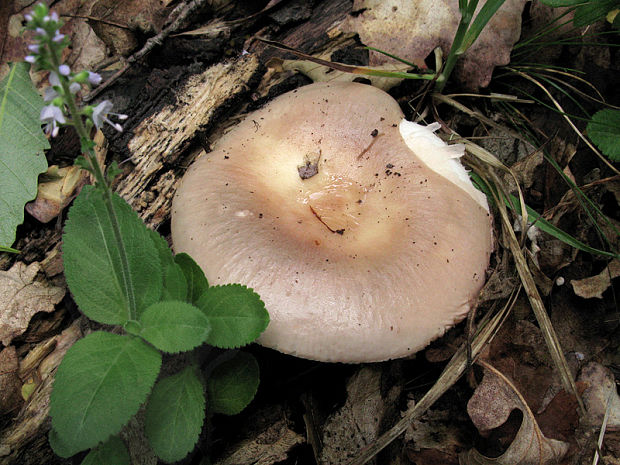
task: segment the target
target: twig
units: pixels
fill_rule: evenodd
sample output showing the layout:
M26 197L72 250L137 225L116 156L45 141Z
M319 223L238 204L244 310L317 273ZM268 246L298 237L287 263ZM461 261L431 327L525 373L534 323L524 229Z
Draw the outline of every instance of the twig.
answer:
M126 59L122 67L103 83L84 97L83 100L89 102L115 82L131 67L131 65L144 57L152 51L156 46L161 45L170 34L175 32L182 27L189 16L205 4L208 0L192 0L184 5L180 5L170 14L173 15L182 8L182 10L179 14L176 19L155 36L148 39L141 49Z

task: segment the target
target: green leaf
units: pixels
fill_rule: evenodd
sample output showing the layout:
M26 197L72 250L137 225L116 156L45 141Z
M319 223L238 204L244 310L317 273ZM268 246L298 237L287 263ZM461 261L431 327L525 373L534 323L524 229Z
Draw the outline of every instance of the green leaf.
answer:
M116 436L112 436L104 443L91 450L84 460L83 460L81 465L130 465L130 457L126 447L122 440Z
M175 261L172 253L165 239L160 234L153 230L149 230L153 242L158 252L163 273L163 285L162 300L174 300L187 301L188 287L186 279L182 269Z
M194 447L200 434L205 415L205 402L204 387L196 373L194 368L190 366L179 373L159 381L153 390L146 408L145 423L145 431L151 447L157 456L167 462L173 462L183 459Z
M49 148L49 144L41 129L40 112L43 106L43 101L30 80L29 71L29 64L23 62L12 65L8 75L0 83L0 180L0 246L9 247L15 242L16 227L23 222L25 203L36 198L38 175L47 169L47 163L43 151Z
M541 3L552 7L565 7L577 5L583 3L587 0L540 0Z
M459 48L459 53L464 53L475 41L497 11L503 4L505 0L487 0L480 10L476 17L467 30L463 39L463 43Z
M209 320L200 309L188 303L177 301L163 301L152 305L144 311L140 318L142 328L139 335L162 351L173 353L190 350L206 341L210 330Z
M181 268L185 276L187 285L187 301L196 304L201 295L208 289L209 285L204 273L197 263L186 253L180 253L174 256L174 260Z
M140 405L146 400L157 377L161 364L161 354L155 349L136 337L118 335L105 332L94 332L77 342L68 350L57 371L50 400L50 415L52 419L52 428L56 431L59 444L68 446L75 452L94 447L112 435L118 433L123 425L136 413Z
M239 413L249 404L256 394L260 380L258 363L252 355L244 352L237 352L233 358L223 362L212 371L207 383L207 394L211 411L228 415L234 415Z
M573 23L577 27L581 27L589 25L605 17L607 13L616 7L620 4L619 0L588 0L590 1L581 2L582 4L575 9Z
M196 305L208 316L211 326L211 332L206 340L208 344L222 348L236 348L254 341L265 329L269 322L269 316L259 296L253 290L238 284L229 284L229 285L209 287L202 295Z
M149 230L126 202L116 194L111 194L111 205L107 205L104 191L86 185L75 201L69 212L63 236L63 258L67 283L80 309L91 319L105 324L124 324L128 319L137 317L145 308L159 300L162 290L162 272L157 250L150 236ZM119 243L113 231L112 221L117 222L121 236Z
M56 431L52 428L49 433L48 439L51 447L55 454L63 458L68 458L78 453L81 449L75 447L68 443L61 440Z
M613 161L620 162L620 110L610 109L603 109L594 114L587 126L587 132L589 136L602 152Z

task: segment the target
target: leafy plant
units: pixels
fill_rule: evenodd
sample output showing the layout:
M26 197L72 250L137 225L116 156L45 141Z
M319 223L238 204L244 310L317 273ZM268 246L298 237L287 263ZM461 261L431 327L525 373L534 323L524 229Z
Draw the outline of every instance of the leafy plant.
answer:
M0 251L18 252L10 247L15 239L16 227L23 222L25 203L36 197L38 175L47 169L47 160L42 152L50 146L40 129L39 113L44 104L31 81L28 73L30 66L26 63L18 63L12 65L8 74L0 84L0 177L1 181L0 190Z
M620 110L614 109L603 109L594 114L587 126L587 132L590 138L598 147L601 151L613 161L620 162Z
M83 84L99 82L100 76L88 72L74 73L60 61L61 51L69 42L59 31L61 24L56 14L50 13L45 5L39 3L28 17L28 28L36 32L37 41L26 60L50 72L50 84L40 116L49 134L55 137L61 125L72 124L77 131L85 157L78 162L96 178L96 185L84 187L69 210L63 237L63 258L67 283L79 308L87 317L99 323L118 326L114 332L94 331L69 349L57 371L50 401L51 431L48 439L57 455L69 457L84 449L92 449L83 464L129 463L129 456L123 443L116 435L142 405L146 405L145 430L153 451L164 461L177 461L186 456L197 442L204 423L207 384L215 402L208 406L215 411L222 411L220 399L232 396L236 413L245 407L254 396L259 378L258 367L251 355L243 354L244 365L219 363L206 380L196 356L180 373L158 380L163 354L189 351L205 343L224 348L235 348L253 341L267 326L269 317L258 295L243 285L210 286L199 266L186 254L173 255L164 239L145 225L127 203L110 189L109 182L116 174L113 166L105 175L96 159L88 130L107 122L119 131L123 128L109 119L110 114L122 120L126 116L111 113L111 103L106 101L79 109L73 96Z

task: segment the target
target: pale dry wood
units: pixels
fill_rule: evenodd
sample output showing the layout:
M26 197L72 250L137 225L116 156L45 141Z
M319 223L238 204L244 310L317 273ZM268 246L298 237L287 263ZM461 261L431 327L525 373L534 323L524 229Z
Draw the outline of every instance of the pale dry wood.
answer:
M214 65L203 72L190 78L182 88L175 92L177 101L145 119L133 130L134 134L128 144L131 160L135 165L130 175L122 180L117 189L118 193L127 200L149 226L156 227L166 218L175 189L179 170L175 165L182 154L201 132L214 125L221 109L248 92L248 84L258 71L259 63L257 57L248 55L232 61Z

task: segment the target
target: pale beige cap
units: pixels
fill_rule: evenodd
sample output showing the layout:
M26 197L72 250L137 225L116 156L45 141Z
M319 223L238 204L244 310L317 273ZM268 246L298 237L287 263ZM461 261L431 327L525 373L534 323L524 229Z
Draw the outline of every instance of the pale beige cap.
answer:
M482 287L492 248L491 220L485 197L473 188L458 160L459 150L442 143L429 129L405 121L397 102L382 90L358 83L317 83L289 92L250 115L219 140L211 153L202 156L188 170L173 201L172 236L175 252L187 252L202 267L211 285L239 282L253 288L264 301L272 321L257 342L289 354L322 361L367 362L399 358L419 351L466 315ZM446 167L456 162L462 171L450 176ZM436 168L428 167L436 157Z

